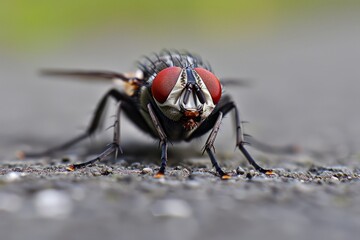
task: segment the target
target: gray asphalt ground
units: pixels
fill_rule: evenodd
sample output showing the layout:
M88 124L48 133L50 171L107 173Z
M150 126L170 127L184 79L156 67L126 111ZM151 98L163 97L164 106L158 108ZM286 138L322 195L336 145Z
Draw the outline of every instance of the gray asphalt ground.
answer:
M154 36L143 39L126 32L118 35L106 31L100 36L75 41L60 51L33 56L4 53L0 55L0 160L0 239L8 240L23 239L207 239L357 239L360 234L359 148L360 138L359 89L360 35L358 14L349 13L313 17L291 25L286 24L273 33L255 40L237 37L227 40L179 39L175 36L168 36L160 40ZM251 123L245 125L246 131L261 140L276 146L295 144L302 148L296 155L280 155L265 153L249 148L261 166L274 169L275 175L265 176L253 171L239 152L234 150L235 138L230 114L224 121L216 143L217 154L224 169L234 175L230 181L223 181L216 177L207 157L200 154L205 138L186 144L176 144L170 147L168 173L164 180L151 177L158 168L160 154L157 142L137 130L126 119L122 119L122 147L125 153L116 160L111 160L73 172L65 171L69 163L85 161L102 150L111 138L111 131L105 131L70 150L56 156L29 160L17 160L14 153L18 150L42 150L62 142L82 132L97 102L109 86L105 84L89 84L77 81L40 78L35 71L44 67L116 70L120 72L132 70L134 61L141 55L160 50L164 47L186 49L198 53L210 62L219 77L242 77L251 83L249 87L227 87L226 93L231 94L239 106L242 117ZM107 124L111 125L112 106L109 110Z

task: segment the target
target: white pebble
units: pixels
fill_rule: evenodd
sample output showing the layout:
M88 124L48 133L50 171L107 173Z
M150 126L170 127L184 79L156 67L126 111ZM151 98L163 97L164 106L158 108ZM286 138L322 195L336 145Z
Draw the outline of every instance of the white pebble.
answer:
M50 189L48 190L44 190L36 194L34 200L35 207L37 212L41 217L50 218L58 218L62 219L68 217L71 213L73 209L73 204L71 200L67 194L61 191L57 190Z
M17 172L10 172L5 175L5 180L8 182L13 182L19 180L21 177L22 176L21 173Z
M148 174L151 173L149 174L153 173L153 170L151 168L145 167L147 168L143 168L141 172L143 174Z
M340 181L338 180L340 179L334 176L332 176L331 179L336 181Z
M186 201L178 199L168 199L164 200L159 200L151 207L151 211L152 213L155 217L169 217L186 218L190 217L192 214L192 210L190 206Z

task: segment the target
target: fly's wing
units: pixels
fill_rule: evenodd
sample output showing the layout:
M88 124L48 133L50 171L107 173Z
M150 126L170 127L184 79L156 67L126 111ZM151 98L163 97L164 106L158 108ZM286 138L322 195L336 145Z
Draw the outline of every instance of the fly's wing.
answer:
M253 82L252 79L242 78L221 78L221 84L224 86L235 86L244 87L248 87L252 86Z
M114 80L118 79L127 82L131 80L140 80L141 78L137 72L133 73L124 73L126 74L109 71L95 71L73 70L62 70L50 69L46 69L39 72L43 75L49 76L68 77L72 77L84 79L88 79L107 80Z
M109 71L95 71L77 70L47 69L40 72L44 76L63 77L67 77L84 80L98 81L102 81L106 82L110 81L114 83L123 87L128 96L132 96L139 87L143 85L143 73L140 71L129 73L120 73Z

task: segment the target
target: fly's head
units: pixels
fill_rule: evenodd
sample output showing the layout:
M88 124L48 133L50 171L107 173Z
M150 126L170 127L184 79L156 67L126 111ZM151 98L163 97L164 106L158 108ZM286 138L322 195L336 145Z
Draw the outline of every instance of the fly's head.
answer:
M195 129L199 124L209 116L221 98L222 87L217 77L211 72L203 68L184 67L184 68L173 66L161 70L155 77L152 83L151 90L153 98L160 109L165 116L175 121L179 121L183 124L184 130L189 131Z

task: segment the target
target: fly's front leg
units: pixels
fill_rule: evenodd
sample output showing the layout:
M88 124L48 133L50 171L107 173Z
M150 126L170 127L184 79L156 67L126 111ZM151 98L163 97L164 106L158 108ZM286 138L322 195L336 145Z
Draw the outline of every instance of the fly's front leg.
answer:
M159 136L160 140L161 150L161 164L160 168L158 172L154 177L157 178L163 178L165 174L165 171L167 163L167 150L168 142L167 137L150 103L147 106L151 119Z
M244 146L244 145L246 142L244 140L244 135L242 129L241 122L237 108L235 104L231 102L233 108L235 112L236 130L236 145L239 149L244 155L250 164L258 171L265 174L269 175L273 174L273 171L271 170L265 169L259 166L253 158L249 153Z
M119 151L120 151L121 155L123 152L120 146L120 116L122 107L122 103L121 100L118 104L117 110L116 119L113 126L114 127L113 144L117 146L115 150L115 159L117 159Z
M206 144L204 149L206 150L212 160L214 166L216 167L215 157L211 150L217 131L220 125L221 117L224 116L231 111L234 110L235 115L236 133L236 145L239 149L244 155L250 164L258 171L262 173L268 174L272 174L271 170L264 169L257 164L253 158L246 149L244 145L248 143L249 139L243 132L239 115L237 108L233 101L229 97L225 96L219 103L218 106L202 125L201 124L197 130L186 140L189 141L204 134L208 131L212 129L212 131ZM220 175L221 175L221 171L217 170Z
M165 169L167 164L167 149L168 145L166 140L160 142L161 146L161 164L160 168L158 172L154 177L156 178L160 178L163 177L165 173Z
M212 163L213 167L215 167L216 171L220 176L221 178L225 180L231 178L230 175L229 175L222 170L217 161L214 153L212 149L214 148L213 144L214 144L216 137L220 127L221 122L223 117L223 113L221 112L219 112L218 117L214 126L208 138L204 147L203 152L206 151L209 156Z
M86 162L78 164L73 164L68 166L66 170L73 171L77 169L82 168L95 162L100 161L104 159L108 156L113 153L115 153L115 158L116 160L119 150L122 154L122 150L120 147L120 117L122 104L120 100L117 108L117 112L115 121L113 127L114 127L113 142L107 145L106 149L100 154L95 158Z

